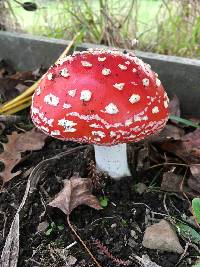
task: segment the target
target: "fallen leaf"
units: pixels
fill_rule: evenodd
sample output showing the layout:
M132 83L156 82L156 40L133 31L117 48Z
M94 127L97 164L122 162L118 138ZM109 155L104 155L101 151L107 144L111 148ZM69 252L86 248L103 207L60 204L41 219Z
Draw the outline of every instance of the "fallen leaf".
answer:
M168 192L178 192L180 191L180 187L182 180L183 179L181 175L178 175L171 171L169 172L165 172L163 175L163 177L161 185L161 189Z
M15 72L13 68L11 67L9 63L3 60L0 60L0 97L1 103L9 100L14 98L25 90L34 83L34 80L38 80L39 76L40 78L45 71L45 70L41 67L34 71Z
M98 210L102 209L97 199L91 192L91 188L92 184L91 180L87 178L71 177L68 181L68 179L64 181L64 187L58 194L55 198L54 200L49 203L49 206L58 208L63 211L66 215L69 215L72 211L74 209L78 206L81 205L86 205Z
M184 134L184 130L175 125L167 124L163 130L158 134L154 135L148 139L149 141L154 142L162 142L168 140L180 140L181 138Z
M175 141L170 141L164 142L161 144L161 148L166 151L174 154L182 159L189 164L196 163L198 163L200 159L200 129L196 129L196 130L185 135L181 137L181 140Z
M188 153L190 153L195 156L198 157L200 157L200 129L196 129L196 130L183 136L181 140L183 141L185 149L186 149Z
M15 87L19 82L20 81L8 78L1 78L0 81L0 96L1 104L4 100L5 101L9 100L17 96L18 94L18 92Z
M200 164L191 164L190 166L190 170L192 175L188 180L188 186L193 190L199 193L200 193Z
M170 115L174 115L180 117L180 102L177 96L175 94L172 100L170 100L169 105L169 111Z
M17 72L9 77L11 78L9 79L22 80L31 80L33 79L33 75L31 71L27 71L23 72Z
M18 134L17 132L13 132L12 134L7 136L8 138L8 142L6 143L2 143L4 150L0 155L0 159L4 164L5 168L4 169L0 174L4 183L8 182L10 180L17 175L22 171L18 171L14 173L12 173L13 168L19 163L22 157L21 158L21 153L27 151L39 150L40 149L44 146L44 142L47 137L46 135L41 132L37 131L36 128L31 129L33 130L27 132Z

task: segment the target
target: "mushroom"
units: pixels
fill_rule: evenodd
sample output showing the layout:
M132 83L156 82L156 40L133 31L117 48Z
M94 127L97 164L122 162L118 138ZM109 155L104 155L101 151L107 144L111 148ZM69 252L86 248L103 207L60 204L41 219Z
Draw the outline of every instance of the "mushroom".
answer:
M165 125L168 119L168 105L169 101L166 93L156 73L152 71L148 65L131 53L125 54L116 50L94 49L90 49L82 52L76 52L71 56L66 57L50 68L43 78L34 94L33 98L31 111L32 119L35 125L47 134L59 139L77 142L94 144L96 164L99 169L106 172L115 179L131 175L127 160L127 143L140 141L148 136L159 132Z

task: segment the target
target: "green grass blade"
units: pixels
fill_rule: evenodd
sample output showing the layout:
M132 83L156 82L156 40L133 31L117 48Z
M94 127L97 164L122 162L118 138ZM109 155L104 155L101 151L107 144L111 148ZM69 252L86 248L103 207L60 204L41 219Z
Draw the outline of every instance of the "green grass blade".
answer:
M200 125L197 124L189 120L178 117L174 115L170 115L169 118L172 120L185 124L185 125L194 127L200 129Z
M105 196L104 197L100 197L100 199L99 199L101 207L104 208L108 206L109 199Z

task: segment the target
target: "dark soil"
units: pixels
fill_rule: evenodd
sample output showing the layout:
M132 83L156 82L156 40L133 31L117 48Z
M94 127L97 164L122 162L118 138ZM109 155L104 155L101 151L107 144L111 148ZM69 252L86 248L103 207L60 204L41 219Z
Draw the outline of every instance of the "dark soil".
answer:
M156 187L150 187L142 194L138 194L135 189L135 185L138 181L143 182L148 186L158 171L145 171L136 173L134 178L129 177L117 182L103 176L101 182L103 186L100 190L96 190L95 193L98 197L107 196L109 205L100 211L96 211L88 207L80 206L73 211L70 218L72 223L81 237L102 266L117 266L114 262L99 249L99 242L106 247L113 256L119 259L132 261L129 266L141 266L134 257L134 255L141 256L147 253L151 260L164 267L171 267L176 265L182 267L191 266L195 259L197 252L190 246L184 258L179 262L180 254L162 252L147 249L142 246L142 241L145 230L148 224L157 222L161 219L167 217L167 212L173 217L181 219L181 215L191 216L188 201L179 194L163 192ZM66 255L72 255L78 260L74 266L95 266L92 260L79 242L66 251L67 246L77 241L67 224L65 215L57 209L50 209L47 205L50 201L63 187L62 180L69 178L74 174L78 174L82 177L88 177L89 173L89 164L94 158L92 147L88 146L76 152L66 156L58 160L53 160L50 165L46 166L38 182L37 187L28 199L24 209L20 215L20 247L18 267L49 266L68 266L65 262ZM1 236L0 249L4 247L5 238L8 232L15 213L23 197L26 185L27 179L21 175L16 177L8 183L2 190L0 194L1 219L0 224ZM23 171L35 166L45 158L49 158L61 152L79 146L76 143L59 141L49 138L45 146L42 150L27 154L25 160L14 169L22 169ZM131 146L128 153L136 154L136 150L144 149L145 144L140 142L135 150ZM39 230L38 226L47 221L47 228ZM48 236L47 231L53 221L55 223L52 231ZM5 129L2 137L11 132L11 129ZM184 248L185 241L180 238L180 242ZM158 184L162 173L160 173L157 183ZM58 229L62 225L61 230Z

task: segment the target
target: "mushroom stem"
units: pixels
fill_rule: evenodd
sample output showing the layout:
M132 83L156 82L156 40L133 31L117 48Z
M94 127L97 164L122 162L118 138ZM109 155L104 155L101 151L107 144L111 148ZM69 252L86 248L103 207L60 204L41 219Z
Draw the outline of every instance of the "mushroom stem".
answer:
M128 166L127 155L127 146L124 142L123 144L120 144L112 146L104 146L94 145L95 153L95 157L97 168L102 171L107 172L113 179L118 180L123 177L127 176L131 176L131 174Z

